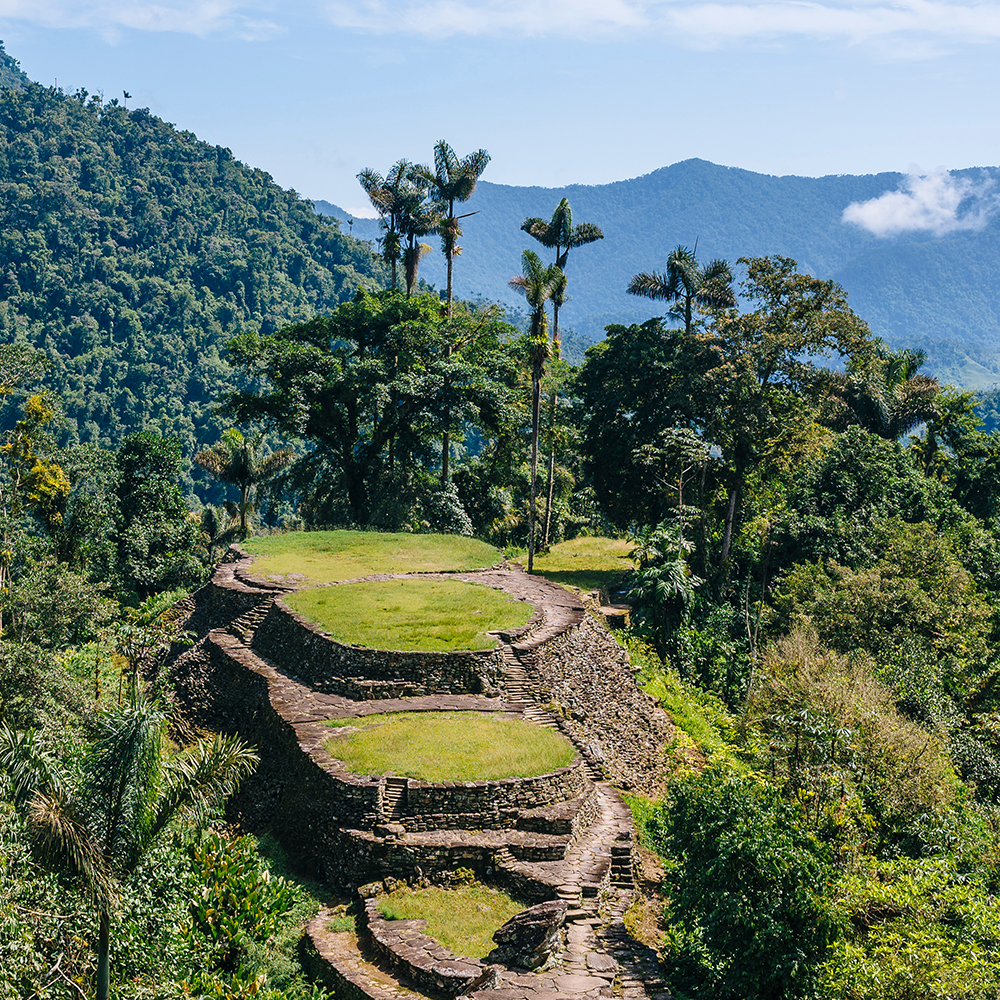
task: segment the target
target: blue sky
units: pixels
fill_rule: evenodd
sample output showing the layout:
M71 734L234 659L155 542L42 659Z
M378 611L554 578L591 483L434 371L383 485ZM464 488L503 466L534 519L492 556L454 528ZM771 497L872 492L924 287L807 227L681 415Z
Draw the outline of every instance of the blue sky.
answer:
M103 92L107 100L129 90L132 101L213 143L229 146L239 159L268 170L279 183L360 213L365 205L354 176L366 165L383 172L398 158L428 161L435 141L445 137L460 155L483 146L493 157L484 179L500 183L549 186L622 180L692 156L774 174L858 173L1000 165L1000 3L749 0L697 3L681 0L343 0L245 3L227 0L0 0L0 36L28 74L43 83Z

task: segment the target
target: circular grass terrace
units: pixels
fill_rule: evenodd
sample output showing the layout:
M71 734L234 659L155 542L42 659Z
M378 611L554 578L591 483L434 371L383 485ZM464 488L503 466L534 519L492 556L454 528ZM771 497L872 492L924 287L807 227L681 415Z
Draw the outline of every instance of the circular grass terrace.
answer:
M427 921L426 934L438 941L455 955L483 960L494 949L492 935L526 906L501 890L478 882L472 882L452 888L432 886L420 888L402 887L379 899L377 906L386 920L423 919Z
M517 629L526 625L534 610L533 606L491 587L451 580L410 578L336 585L298 591L283 599L296 613L320 626L341 643L381 650L435 652L494 649L497 643L488 631Z
M451 781L487 781L540 776L570 765L577 756L572 744L557 732L520 719L489 713L462 711L409 712L374 715L358 719L332 720L327 724L335 728L335 734L324 743L326 751L356 775L388 774L436 783Z
M502 555L495 547L476 539L453 535L338 531L298 532L252 538L241 544L243 549L254 557L253 574L267 578L303 578L320 584L386 574L437 572L463 572L488 568L501 561Z

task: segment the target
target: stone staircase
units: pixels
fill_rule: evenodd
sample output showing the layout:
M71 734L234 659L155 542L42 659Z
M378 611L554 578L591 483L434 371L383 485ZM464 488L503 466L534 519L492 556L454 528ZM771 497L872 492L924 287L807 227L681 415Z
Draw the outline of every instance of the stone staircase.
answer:
M390 820L405 815L407 803L407 779L387 775L385 784L384 799L384 813Z
M248 612L232 621L228 627L228 631L237 638L245 645L249 647L256 631L267 615L274 602L274 597L263 600Z
M501 643L501 649L505 679L505 702L511 711L519 712L525 719L544 728L558 729L558 723L550 714L537 707L530 693L529 680L523 666L509 643Z

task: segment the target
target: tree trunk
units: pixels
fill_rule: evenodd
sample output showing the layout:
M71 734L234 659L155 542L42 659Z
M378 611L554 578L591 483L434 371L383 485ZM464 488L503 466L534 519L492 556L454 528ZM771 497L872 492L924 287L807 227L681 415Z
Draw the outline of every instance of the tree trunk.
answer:
M453 253L447 253L447 309L446 314L448 319L452 319L453 309Z
M100 913L99 926L98 957L96 987L96 1000L108 1000L110 984L109 958L110 918L108 910L102 906Z
M442 488L446 488L449 480L449 464L450 442L450 433L445 429L442 439ZM446 412L446 419L448 415Z
M554 430L557 400L557 394L554 389L550 397L550 413L549 426L550 448L548 478L548 489L544 538L544 545L547 550L550 541L551 515L554 496L555 440ZM554 347L553 354L558 359L559 329L559 305L553 300L553 336L552 340Z
M724 531L720 556L720 562L724 567L728 562L730 553L738 495L740 491L740 484L737 479L730 487L725 519Z
M551 515L554 496L555 441L554 428L557 400L557 394L553 391L550 397L550 418L549 422L550 436L550 449L548 475L548 490L544 538L544 545L547 550L550 541Z
M533 381L532 404L532 436L530 480L529 526L528 549L528 574L533 573L536 511L537 461L538 453L539 423L540 387L540 376L536 375Z

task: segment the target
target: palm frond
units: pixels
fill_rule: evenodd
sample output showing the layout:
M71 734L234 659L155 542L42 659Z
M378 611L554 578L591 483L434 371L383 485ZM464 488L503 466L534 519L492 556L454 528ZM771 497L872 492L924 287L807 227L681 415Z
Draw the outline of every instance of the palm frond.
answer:
M81 877L100 905L109 905L114 897L113 876L105 857L88 824L78 813L74 803L61 794L37 792L30 802L28 818L34 850L49 864L67 869L73 874Z
M671 289L670 279L667 274L656 272L644 272L633 276L627 289L629 294L655 299L674 299L674 293Z
M567 244L567 246L574 248L588 244L604 238L603 232L597 225L590 223L583 223L578 225L573 229L571 239Z
M0 772L5 774L10 784L14 802L23 806L38 791L61 794L63 786L62 777L54 759L40 744L34 730L20 731L12 729L6 722L0 722Z
M149 829L148 839L155 837L177 815L188 812L204 815L238 789L243 780L251 774L259 762L259 757L253 750L235 738L217 735L209 739L202 740L185 750L171 761L166 769L163 792L155 805L154 817Z

